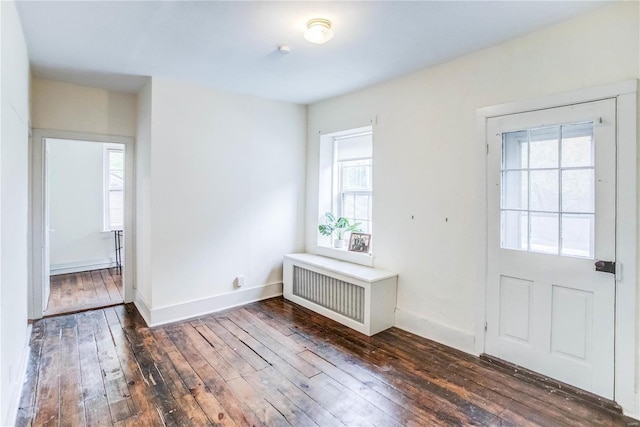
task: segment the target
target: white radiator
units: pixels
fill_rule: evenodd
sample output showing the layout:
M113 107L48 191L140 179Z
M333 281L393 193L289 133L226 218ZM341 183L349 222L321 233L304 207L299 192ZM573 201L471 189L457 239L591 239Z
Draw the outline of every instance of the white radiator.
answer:
M360 323L364 323L364 302L365 288L350 283L294 265L293 268L293 295L297 296L350 318Z
M396 297L397 281L397 274L310 254L291 254L284 257L284 296L288 299L361 332L367 335L372 335L393 326Z

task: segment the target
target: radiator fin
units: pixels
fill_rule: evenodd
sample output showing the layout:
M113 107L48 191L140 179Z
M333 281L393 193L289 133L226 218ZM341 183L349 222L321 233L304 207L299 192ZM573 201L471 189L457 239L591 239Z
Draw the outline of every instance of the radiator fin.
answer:
M303 298L309 301L350 318L360 323L364 323L364 296L365 290L363 287L296 266L293 266L293 295Z

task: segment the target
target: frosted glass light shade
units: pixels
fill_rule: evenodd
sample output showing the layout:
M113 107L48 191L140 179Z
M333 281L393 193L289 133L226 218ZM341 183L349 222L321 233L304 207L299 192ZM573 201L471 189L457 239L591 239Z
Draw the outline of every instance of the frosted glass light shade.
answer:
M308 41L315 44L323 44L327 42L332 39L334 34L331 28L331 23L329 20L318 18L312 19L307 23L307 29L304 34L304 38Z

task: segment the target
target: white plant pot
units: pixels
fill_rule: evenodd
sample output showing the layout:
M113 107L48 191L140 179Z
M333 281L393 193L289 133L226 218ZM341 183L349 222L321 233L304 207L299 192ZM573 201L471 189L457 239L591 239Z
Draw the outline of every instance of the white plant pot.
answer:
M343 248L344 246L344 239L335 239L334 242L334 247L337 248Z

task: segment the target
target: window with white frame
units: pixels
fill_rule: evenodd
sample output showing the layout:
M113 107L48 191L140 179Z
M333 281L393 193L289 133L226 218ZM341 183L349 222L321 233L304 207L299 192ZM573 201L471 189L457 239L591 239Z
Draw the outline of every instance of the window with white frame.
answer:
M345 217L352 223L359 223L359 229L364 233L372 234L373 228L372 204L373 198L373 130L372 125L338 132L324 134L320 136L318 177L319 181L318 196L318 226L325 222L325 213L330 212L337 217ZM335 244L336 235L327 236L318 232L316 245L320 248L330 248L335 251ZM351 234L347 232L343 237L348 243ZM358 262L352 257L345 254L349 261ZM348 252L345 246L337 250ZM341 254L333 253L332 255L341 256Z
M353 223L361 223L360 227L364 233L372 233L372 133L369 131L362 133L348 134L334 137L334 193L333 197L336 215L349 219Z
M124 156L124 146L121 144L105 144L103 153L104 159L104 227L106 231L117 230L122 230L124 223Z

